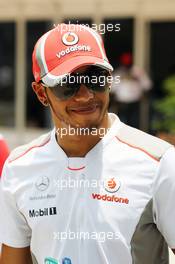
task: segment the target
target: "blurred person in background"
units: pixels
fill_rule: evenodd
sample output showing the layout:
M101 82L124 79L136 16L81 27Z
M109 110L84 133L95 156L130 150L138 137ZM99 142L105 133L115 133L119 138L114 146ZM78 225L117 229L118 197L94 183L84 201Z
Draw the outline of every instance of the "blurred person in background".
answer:
M1 134L0 135L0 177L1 175L4 163L7 158L9 154L9 149L5 140Z
M108 113L109 93L111 86L109 78L113 69L106 56L102 39L98 33L87 27L76 25L70 29L66 28L66 24L61 24L42 36L35 45L33 56L33 72L35 80L31 85L41 103L50 108L55 128L47 134L41 136L30 143L14 150L9 157L4 168L0 188L0 240L3 244L2 251L1 264L21 264L32 263L31 256L36 264L100 264L104 263L117 264L168 264L168 245L175 253L175 212L174 208L175 192L175 148L170 144L125 124L113 113Z
M120 76L120 83L113 82L111 92L114 99L112 108L114 112L116 112L123 122L134 127L139 128L139 121L140 103L143 95L151 89L152 83L145 71L137 66L133 65L132 60L132 53L123 53L120 57L119 61L120 65L113 73L113 77Z

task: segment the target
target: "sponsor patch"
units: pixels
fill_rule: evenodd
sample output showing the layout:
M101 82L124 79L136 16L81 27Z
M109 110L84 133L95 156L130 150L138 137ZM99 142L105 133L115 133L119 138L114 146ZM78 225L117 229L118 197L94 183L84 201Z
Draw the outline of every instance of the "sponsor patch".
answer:
M49 207L51 208L46 208L37 210L33 209L29 210L29 217L31 218L35 217L39 217L48 216L55 215L57 214L57 210L56 207Z

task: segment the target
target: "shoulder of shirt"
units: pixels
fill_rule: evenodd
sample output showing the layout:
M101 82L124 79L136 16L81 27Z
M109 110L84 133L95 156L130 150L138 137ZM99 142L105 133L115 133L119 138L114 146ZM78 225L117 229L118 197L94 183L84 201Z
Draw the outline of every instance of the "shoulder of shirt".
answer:
M29 153L34 149L40 148L45 146L50 141L51 137L51 132L48 133L43 135L42 135L39 137L30 142L30 143L20 146L13 150L7 160L7 163L11 163L25 156Z
M120 128L116 134L116 139L120 142L127 145L132 148L134 148L145 153L146 154L151 158L157 161L161 161L160 160L166 151L171 147L174 147L171 144L157 137L153 136L138 129L129 126L123 123L122 124Z

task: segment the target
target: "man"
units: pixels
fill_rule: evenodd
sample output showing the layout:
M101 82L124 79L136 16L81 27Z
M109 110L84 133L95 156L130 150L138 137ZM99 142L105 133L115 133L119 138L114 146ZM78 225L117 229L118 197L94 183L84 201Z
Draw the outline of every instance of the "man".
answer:
M31 263L31 255L35 263L56 264L99 264L103 263L118 264L159 264L168 263L167 243L173 250L175 246L175 230L174 226L175 214L173 202L175 197L175 171L174 167L175 157L174 147L163 141L126 125L120 121L116 115L107 113L109 98L110 80L112 67L107 60L102 41L99 35L89 28L77 25L70 29L65 24L61 24L48 32L38 40L33 53L33 71L35 79L32 86L40 102L44 105L50 107L55 128L52 132L37 139L28 145L17 148L9 157L3 172L1 191L1 223L0 238L3 244L1 263L6 264L18 264Z

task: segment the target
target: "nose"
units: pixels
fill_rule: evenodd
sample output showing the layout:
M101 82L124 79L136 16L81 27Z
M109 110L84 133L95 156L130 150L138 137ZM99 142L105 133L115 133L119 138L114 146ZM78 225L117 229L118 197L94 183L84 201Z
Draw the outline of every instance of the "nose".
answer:
M79 89L74 97L74 100L78 102L88 102L89 100L94 98L94 92L90 90L85 86L87 85L81 84L80 88Z

